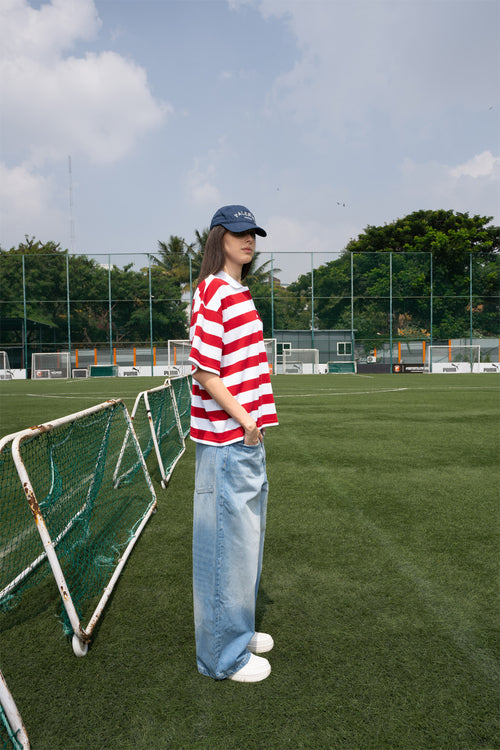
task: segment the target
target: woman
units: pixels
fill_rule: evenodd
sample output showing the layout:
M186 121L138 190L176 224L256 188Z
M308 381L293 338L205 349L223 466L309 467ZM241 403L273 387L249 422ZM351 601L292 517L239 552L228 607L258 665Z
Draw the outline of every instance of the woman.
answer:
M266 236L266 232L256 225L254 215L245 206L233 205L220 208L212 219L193 303L190 337L192 346L189 358L193 366L193 390L191 414L191 437L196 443L196 464L193 539L193 588L197 665L200 672L215 679L228 679L241 682L256 682L266 678L271 670L268 659L256 655L272 650L273 640L269 634L255 632L255 607L261 571L268 491L263 440L265 427L278 424L270 380L261 322L248 289L241 283L249 271L255 250L256 235Z

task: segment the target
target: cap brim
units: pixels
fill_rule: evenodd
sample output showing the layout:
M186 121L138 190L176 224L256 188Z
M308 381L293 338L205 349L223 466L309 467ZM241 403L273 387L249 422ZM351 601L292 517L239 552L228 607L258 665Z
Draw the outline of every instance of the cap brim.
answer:
M267 237L267 233L263 228L243 222L237 223L238 222L226 223L221 222L220 225L229 231L236 233L241 233L247 231L254 231L258 235L263 237Z

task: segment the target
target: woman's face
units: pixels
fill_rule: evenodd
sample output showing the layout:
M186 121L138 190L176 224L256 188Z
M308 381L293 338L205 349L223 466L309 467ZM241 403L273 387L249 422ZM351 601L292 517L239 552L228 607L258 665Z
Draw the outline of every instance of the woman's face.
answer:
M252 260L255 250L256 243L254 230L250 230L240 233L234 233L227 230L223 237L223 246L225 258L224 270L235 278L241 279L241 268Z

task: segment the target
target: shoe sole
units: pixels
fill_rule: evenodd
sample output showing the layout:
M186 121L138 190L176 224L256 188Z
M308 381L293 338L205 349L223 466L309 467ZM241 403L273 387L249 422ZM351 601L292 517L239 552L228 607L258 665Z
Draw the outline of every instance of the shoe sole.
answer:
M250 683L262 681L270 675L271 671L270 665L265 671L254 674L241 674L237 672L227 678L227 679L232 681L246 683Z

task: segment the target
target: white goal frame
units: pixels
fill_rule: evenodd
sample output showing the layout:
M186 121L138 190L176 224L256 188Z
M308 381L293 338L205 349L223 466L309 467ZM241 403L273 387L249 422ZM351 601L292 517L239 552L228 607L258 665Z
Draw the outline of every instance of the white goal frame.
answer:
M8 354L4 351L0 351L0 380L5 380L12 379L12 374L9 361Z
M327 374L357 374L357 362L353 360L336 360L327 362Z
M481 349L480 345L461 344L454 344L450 343L438 345L434 344L426 347L424 367L423 372L428 374L433 373L453 374L458 373L477 373L481 371L480 365L481 361Z
M131 423L133 424L138 411L142 405L145 410L149 425L150 434L161 475L161 486L165 489L172 473L178 461L184 453L186 449L185 440L177 406L175 395L170 380L167 379L163 385L141 392L137 395L131 415ZM175 421L180 445L180 450L171 464L166 468L158 441L153 417L149 399L150 395L160 393L168 393L174 414ZM129 437L129 433L127 433L124 439L116 467L115 472L115 476L117 476ZM140 446L142 458L144 462L146 457L144 447Z
M118 365L112 364L92 364L87 368L89 377L117 377L119 373Z
M169 339L167 343L167 355L168 375L176 377L189 374L192 369L192 365L188 359L191 348L191 344L189 340L175 340Z
M17 472L36 524L44 549L43 554L36 564L46 557L49 563L71 626L73 630L72 647L76 656L85 656L93 631L109 599L124 566L136 542L150 517L156 510L157 503L156 496L140 447L132 427L132 421L124 403L121 399L114 399L84 410L14 434L12 444L12 455ZM102 410L115 408L118 404L122 405L127 424L127 433L130 432L151 496L151 501L146 512L130 537L123 553L119 559L95 609L86 627L83 627L71 596L56 550L58 541L70 531L77 519L86 510L84 505L78 513L60 533L56 539L52 539L46 524L32 484L21 454L21 443L25 440L31 440L37 436Z
M71 378L71 361L70 352L66 351L38 353L33 353L31 363L31 379L50 378L48 379L57 378L67 379Z
M22 718L2 672L0 670L0 703L7 725L5 728L14 749L30 750L30 743L28 737Z
M299 349L300 348L283 347L282 354L283 373L288 374L301 374L310 371L310 374L317 374L319 371L319 350L315 348Z

